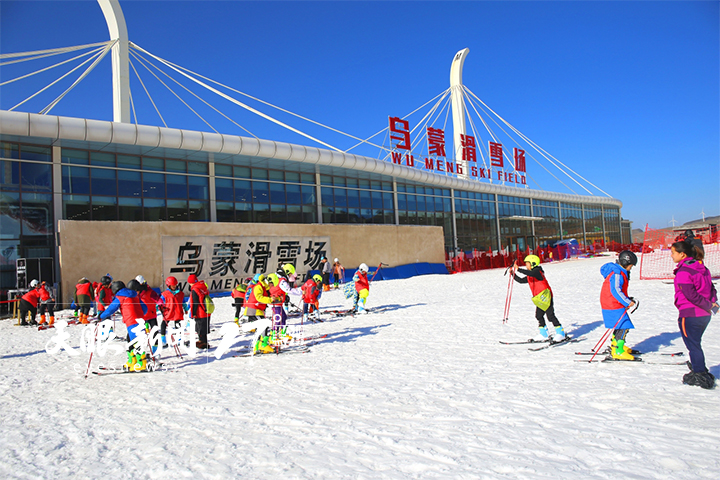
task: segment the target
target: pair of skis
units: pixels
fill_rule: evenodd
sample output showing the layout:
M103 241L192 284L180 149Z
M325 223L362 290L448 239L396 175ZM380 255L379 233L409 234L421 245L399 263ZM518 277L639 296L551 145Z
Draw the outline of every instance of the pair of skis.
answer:
M551 338L540 340L528 339L527 341L513 342L506 342L500 341L501 344L508 345L535 344L543 344L542 346L528 349L530 351L538 351L564 344L578 342L584 340L583 338L577 338L571 337L566 335L563 339L559 340L555 340Z

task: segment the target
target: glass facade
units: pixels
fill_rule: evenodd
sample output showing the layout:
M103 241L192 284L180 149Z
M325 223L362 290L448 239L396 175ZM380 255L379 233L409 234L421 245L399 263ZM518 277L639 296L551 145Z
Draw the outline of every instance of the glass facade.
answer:
M535 236L537 240L537 246L544 247L548 246L561 239L560 224L560 216L558 202L555 202L533 199L533 217L542 217L542 220L535 220Z
M195 221L293 223L429 225L443 227L446 250L497 250L499 245L512 251L547 245L562 238L575 238L581 243L622 241L619 208L549 201L441 188L348 169L302 164L269 159L231 155L215 159L208 155L195 152L172 151L178 158L149 151L149 155L127 153L141 151L129 147L113 152L102 152L81 148L55 148L60 155L53 160L53 147L2 141L0 147L0 289L15 288L15 258L56 257L54 211L63 219L98 221ZM53 198L60 199L61 205L54 206Z
M455 206L458 249L468 252L474 248L483 251L497 250L497 227L494 195L472 192L456 191Z
M500 229L500 238L502 248L512 252L525 250L529 247L534 249L537 245L533 234L531 201L527 198L507 196L503 196L499 195L497 200Z

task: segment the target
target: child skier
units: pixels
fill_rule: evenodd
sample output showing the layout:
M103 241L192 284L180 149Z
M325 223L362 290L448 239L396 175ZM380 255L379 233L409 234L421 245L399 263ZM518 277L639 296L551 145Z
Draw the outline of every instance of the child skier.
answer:
M345 271L344 267L340 263L338 258L335 258L332 268L333 272L334 282L334 287L336 290L339 286L339 284L344 284L344 275Z
M265 276L261 274L256 274L252 282L248 287L245 300L246 313L249 322L251 322L265 317L265 312L268 304L269 304L273 301L269 295Z
M555 333L552 339L554 341L560 341L566 338L564 330L557 318L554 311L554 300L552 292L543 270L540 266L540 258L535 255L527 255L524 260L527 269L518 268L517 261L513 264L511 274L518 283L527 283L531 290L533 303L536 305L536 318L538 322L540 335L544 339L549 339L548 333L545 320L545 315L555 329ZM515 272L525 275L524 277L519 277Z
M323 277L316 273L314 276L306 281L301 288L303 295L303 323L311 319L314 323L319 317L318 307L319 305L319 299L322 293ZM310 318L311 314L313 318Z
M628 296L628 286L632 267L637 264L637 257L632 251L621 251L616 263L607 263L602 266L600 272L605 279L601 291L600 299L605 327L609 329L614 329L612 336L610 353L613 359L631 361L635 360L632 349L625 345L627 331L634 328L627 311L636 304L633 298Z
M30 290L21 297L19 306L20 316L20 326L37 325L36 319L38 304L40 300L39 283L36 279L33 279L30 284ZM28 313L30 313L29 322L27 321Z
M158 326L157 317L157 311L156 307L161 298L152 288L151 289L142 275L139 275L134 278L140 284L138 291L137 289L139 300L147 306L147 312L143 318L144 318L146 324L146 328L148 332L153 328Z
M357 312L359 314L367 314L366 303L369 292L369 281L367 277L369 269L365 263L361 263L353 277L356 292L354 298L353 312Z
M39 307L40 320L39 324L42 325L46 323L46 311L47 311L49 318L47 325L51 328L54 324L54 313L55 301L49 287L44 280L38 290L40 298Z
M184 295L175 276L168 276L165 281L167 289L163 291L158 302L158 306L162 314L163 318L160 328L161 338L163 345L167 345L166 338L167 326L169 322L174 322L173 329L180 329L180 324L184 318L184 312L183 307Z
M112 301L113 299L113 295L110 287L113 280L111 276L108 274L101 278L101 281L95 290L96 310L98 314L103 312Z
M242 312L244 306L244 302L247 290L247 284L240 282L236 287L232 289L231 294L231 298L233 298L234 305L235 309L234 322L239 325Z
M79 307L80 313L80 323L85 324L89 323L88 317L94 300L94 296L93 285L87 278L83 277L77 282L74 295L74 303Z
M100 321L110 318L120 308L123 323L125 324L127 332L128 353L128 361L122 368L128 371L141 371L147 369L146 353L143 345L130 345L136 337L139 329L144 327L139 327L136 319L140 319L146 314L147 310L145 306L138 298L137 292L126 287L123 281L114 281L111 285L111 290L115 298L99 316Z
M210 314L207 310L206 297L210 295L205 281L199 281L195 273L188 276L188 283L191 286L189 298L189 313L196 323L196 331L199 339L196 343L196 348L201 349L209 349L208 339L208 335L210 331Z

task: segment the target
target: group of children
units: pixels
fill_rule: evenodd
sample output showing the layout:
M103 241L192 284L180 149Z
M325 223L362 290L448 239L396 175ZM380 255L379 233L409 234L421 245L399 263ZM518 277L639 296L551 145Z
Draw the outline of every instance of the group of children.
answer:
M674 243L671 248L671 258L678 265L675 269L675 304L679 311L678 325L684 342L689 352L690 360L688 364L691 371L683 376L683 383L709 389L715 386L715 378L707 369L701 345L701 338L713 314L719 310L717 294L709 270L702 263L704 253L702 248L683 240ZM605 327L612 330L610 352L611 359L634 362L637 352L626 345L627 332L634 327L628 311L637 305L637 301L627 294L631 271L638 261L636 254L627 250L619 253L617 261L602 265L600 272L604 279L600 294L600 302ZM527 269L518 268L517 261L513 265L511 272L516 282L529 284L539 326L540 336L544 339L560 342L566 340L566 333L555 315L553 294L540 263L540 259L535 255L528 255L523 259ZM545 317L554 325L555 332L551 340L546 326Z

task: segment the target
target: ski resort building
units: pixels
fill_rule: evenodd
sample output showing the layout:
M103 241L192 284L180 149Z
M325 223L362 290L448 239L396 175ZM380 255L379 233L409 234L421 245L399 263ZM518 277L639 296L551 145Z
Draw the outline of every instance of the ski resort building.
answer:
M339 257L346 266L354 269L359 263L400 265L415 264L444 265L446 254L462 251L522 251L574 238L582 246L629 241L629 222L621 223L621 201L608 196L566 194L528 188L518 164L486 172L495 182L478 180L478 170L458 153L470 136L464 129L464 121L456 122L453 135L455 151L446 157L411 161L404 151L385 159L272 140L130 123L123 73L116 75L114 122L13 111L0 111L0 291L19 288L17 259L47 259L51 273L44 273L43 280L61 285L63 299L72 294L76 280L84 275L94 281L109 271L114 277L127 280L141 273L156 287L170 274L183 278L202 267L201 275L213 281L216 290L228 288L230 279L242 278L282 261L294 260L302 272L316 268L321 256ZM110 50L121 59L128 42L123 20L119 22L117 1L99 1L115 11L106 17L117 33ZM462 61L453 63L454 87L460 86Z

